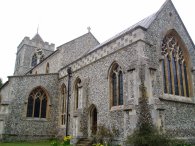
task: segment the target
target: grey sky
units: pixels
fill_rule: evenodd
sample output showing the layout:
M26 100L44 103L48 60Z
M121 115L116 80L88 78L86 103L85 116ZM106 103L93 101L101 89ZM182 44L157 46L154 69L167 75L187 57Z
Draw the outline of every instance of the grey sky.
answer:
M135 23L158 10L165 1L166 0L70 0L72 1L64 0L0 0L0 20L1 18L0 29L1 50L0 57L0 75L4 83L7 79L7 76L12 75L14 71L15 59L17 47L24 37L28 35L31 39L36 33L38 24L39 26L39 33L45 42L55 43L56 47L77 37L87 32L87 27L91 26L91 31L94 35L101 43L118 33L129 27ZM195 12L193 0L172 0L192 39L195 40L195 23L194 18Z

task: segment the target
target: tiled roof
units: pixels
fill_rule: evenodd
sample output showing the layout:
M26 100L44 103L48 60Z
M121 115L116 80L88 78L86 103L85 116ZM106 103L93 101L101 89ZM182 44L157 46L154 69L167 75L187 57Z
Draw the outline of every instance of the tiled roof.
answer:
M116 39L127 33L131 31L137 27L142 27L146 29L149 28L150 25L155 19L161 11L163 8L170 0L166 0L165 2L157 12L143 19L137 23L133 25L121 32L115 35L115 36L100 44L94 48L93 48L87 52L87 54L92 52L101 47L105 45L111 41Z
M156 13L155 13L151 15L142 20L128 28L121 32L117 34L111 38L104 42L94 48L93 48L88 52L87 53L87 54L91 52L92 52L100 47L104 46L106 44L111 41L116 39L125 34L129 32L135 28L138 27L142 27L146 29L147 29L156 17Z

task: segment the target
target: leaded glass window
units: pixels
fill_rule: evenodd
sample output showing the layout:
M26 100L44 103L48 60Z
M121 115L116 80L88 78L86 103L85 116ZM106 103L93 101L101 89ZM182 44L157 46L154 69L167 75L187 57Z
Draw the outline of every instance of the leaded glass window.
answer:
M114 63L111 70L110 75L110 82L111 98L111 106L116 106L123 105L123 73L121 67L116 63Z
M113 95L113 106L116 106L117 104L117 80L116 75L117 74L113 73L112 78L112 83L113 91L112 89Z
M164 38L162 46L162 54L164 57L162 61L163 84L164 92L165 93L182 96L186 96L188 97L190 96L189 79L188 62L187 64L188 58L185 52L185 55L184 52L184 45L182 45L181 41L177 36L172 33L170 33Z
M61 125L65 125L66 113L66 97L67 95L66 90L66 86L63 84L61 88Z
M75 110L78 110L76 109L81 108L81 101L82 99L81 100L82 96L81 93L82 95L82 89L81 82L80 78L77 78L75 82Z
M27 117L43 118L46 118L47 108L47 97L45 92L42 88L38 87L39 88L34 89L30 94L28 98L27 111Z

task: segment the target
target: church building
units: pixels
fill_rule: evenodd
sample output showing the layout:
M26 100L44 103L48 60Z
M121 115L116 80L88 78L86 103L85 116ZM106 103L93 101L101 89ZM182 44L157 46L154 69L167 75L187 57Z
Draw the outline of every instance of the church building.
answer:
M103 125L109 129L113 127L119 132L114 138L113 142L121 144L125 141L128 135L132 134L137 125L139 105L139 99L142 93L139 85L144 85L145 87L153 123L161 131L182 139L195 143L195 46L180 17L171 0L166 0L158 11L102 43L99 42L90 31L56 48L54 44L44 41L38 33L32 38L26 37L22 40L17 49L14 75L8 77L8 81L0 88L0 141L9 141L38 140L47 139L61 135L72 135L75 141L81 138L90 138L97 132L98 125Z

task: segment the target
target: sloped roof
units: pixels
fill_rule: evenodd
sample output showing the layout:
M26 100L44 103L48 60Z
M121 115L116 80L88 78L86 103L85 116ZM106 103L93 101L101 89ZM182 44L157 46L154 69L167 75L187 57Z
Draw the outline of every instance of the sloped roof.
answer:
M156 13L155 13L151 15L142 20L128 28L121 32L117 34L111 38L102 43L94 48L91 49L88 53L92 52L98 48L103 46L109 42L118 38L123 35L124 35L132 30L137 27L142 27L146 29L147 29L156 17Z
M38 42L44 42L40 35L37 33L32 39L33 41Z
M116 39L129 32L138 27L142 27L143 28L148 29L149 27L156 18L161 11L164 7L170 0L166 0L159 10L155 13L145 18L133 25L121 32L117 34L111 38L102 43L94 48L91 49L88 53L92 52L97 49L105 45L111 41Z

